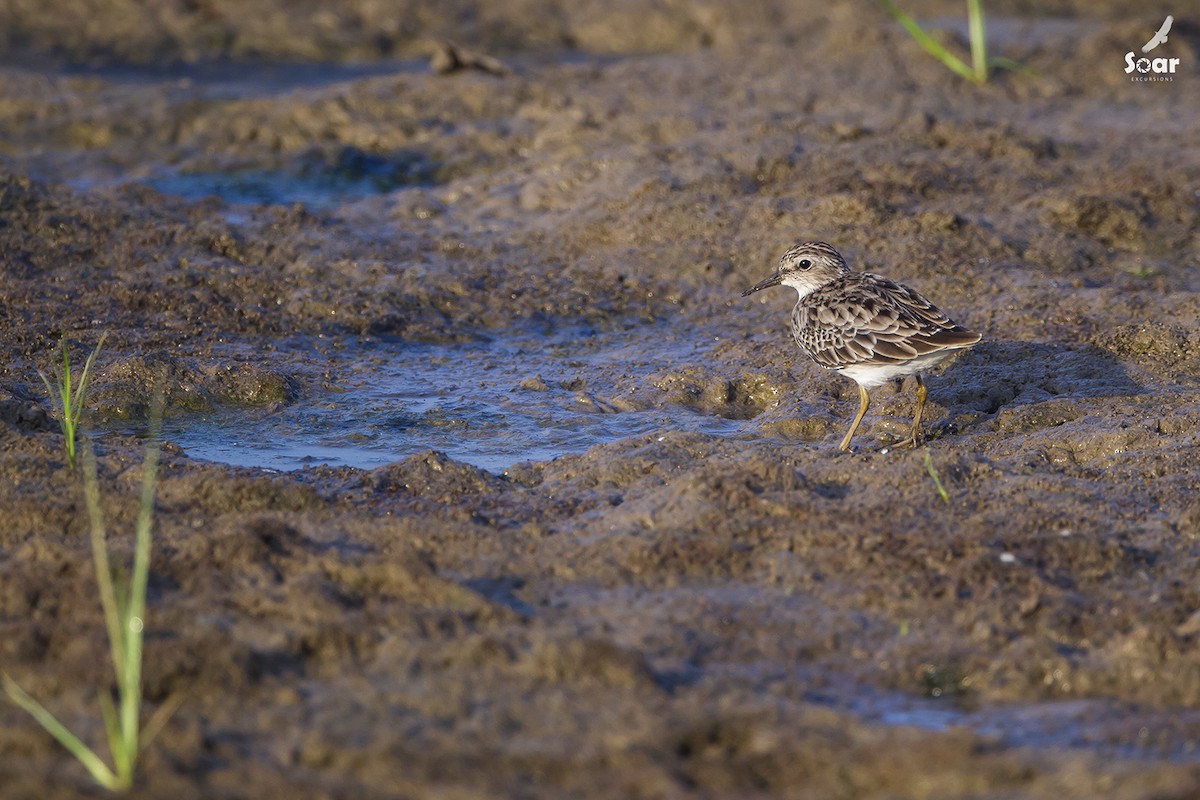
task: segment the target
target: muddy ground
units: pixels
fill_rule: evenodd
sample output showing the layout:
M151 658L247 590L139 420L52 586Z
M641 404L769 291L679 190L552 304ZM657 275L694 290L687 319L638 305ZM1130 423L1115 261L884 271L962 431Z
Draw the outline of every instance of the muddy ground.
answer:
M92 398L96 421L143 418L154 375L166 374L169 411L287 408L332 382L314 352L417 341L461 346L533 329L692 331L711 343L704 361L633 372L618 361L588 379L616 390L595 399L597 414L673 408L741 421L733 436L664 429L492 473L429 451L371 470L321 465L286 473L206 463L167 443L159 484L145 664L147 710L182 700L141 763L134 797L1177 798L1200 796L1200 329L1200 105L1200 32L1174 4L991 3L993 48L1030 68L976 87L945 71L872 4L694 3L513 3L257 4L9 4L0 9L0 298L0 666L93 742L102 733L96 693L110 685L78 474L70 470L35 369L48 368L63 334L79 358L107 331ZM854 264L911 283L985 340L930 382L928 450L892 450L914 408L912 390L881 391L850 455L835 448L857 404L854 384L804 362L786 336L790 291L741 296L792 242L815 237L835 243ZM17 707L0 702L0 796L52 798L96 794L83 770ZM107 436L100 443L100 476L113 532L132 530L143 445L135 436ZM246 176L308 190L255 205L173 191L196 176ZM1122 66L1173 10L1177 23L1161 53L1182 60L1172 82L1131 82ZM434 74L423 59L439 36L505 59L512 72ZM951 28L960 3L913 4ZM513 391L545 389L531 373Z

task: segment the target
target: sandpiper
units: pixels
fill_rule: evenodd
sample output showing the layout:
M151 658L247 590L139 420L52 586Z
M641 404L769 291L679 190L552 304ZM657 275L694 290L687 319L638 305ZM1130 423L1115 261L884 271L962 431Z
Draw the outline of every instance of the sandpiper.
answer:
M743 292L743 296L780 284L796 289L799 297L791 318L792 336L801 350L817 364L858 382L861 406L839 449L849 451L851 440L869 407L869 389L914 374L917 381L917 405L910 438L898 444L916 447L920 440L920 425L927 392L921 373L976 344L982 336L957 324L915 290L881 276L865 272L852 272L836 249L825 242L804 242L791 247L781 258L777 272Z

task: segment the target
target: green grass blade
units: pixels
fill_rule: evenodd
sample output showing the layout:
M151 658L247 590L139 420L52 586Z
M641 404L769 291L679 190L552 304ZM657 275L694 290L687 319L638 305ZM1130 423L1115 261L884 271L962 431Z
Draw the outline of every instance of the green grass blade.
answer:
M125 619L125 671L121 695L122 728L131 757L137 753L138 722L141 700L141 678L142 648L145 624L145 607L151 550L151 533L159 454L164 400L161 389L156 395L152 404L149 437L143 467L142 490L135 536L135 552Z
M64 406L64 418L71 418L70 407L72 385L69 352L67 339L64 333L61 342L62 352L63 372L61 379L60 391Z
M991 57L988 62L990 66L1006 69L1026 75L1031 76L1036 76L1040 74L1037 70L1013 59L1005 57Z
M10 699L29 714L53 737L66 749L77 758L97 783L112 791L119 790L127 786L93 751L59 721L42 705L22 689L5 673L0 673L4 690Z
M117 708L108 692L101 695L101 710L115 772L42 706L2 672L4 690L9 697L32 716L85 766L97 783L112 791L130 788L139 751L139 719L142 701L142 664L145 609L151 549L151 533L161 435L163 392L159 389L152 406L150 435L143 467L143 480L135 537L133 568L127 583L116 584L109 556L103 513L100 504L98 470L94 449L85 439L83 476L85 503L89 518L90 538L98 591L105 619L118 693ZM78 386L71 386L69 354L65 339L63 343L63 372L59 377L64 432L68 434L68 451L73 463L74 424L83 405L92 366L104 340L103 335L80 373ZM152 720L151 735L156 734L179 702L166 704ZM48 391L53 395L49 379L39 371Z
M38 369L37 373L42 380L49 398L53 398L55 394L55 390L49 379L42 370Z
M974 80L979 83L987 82L989 61L987 56L986 33L986 23L981 0L967 0L969 37L972 55Z
M927 471L934 482L936 488L943 501L948 505L950 502L950 498L933 464L930 450L925 447L924 457L924 461Z
M83 473L85 502L89 517L92 552L100 601L104 614L115 674L120 678L124 671L124 635L122 631L120 607L114 586L108 555L104 520L100 504L97 468L95 454L91 446L87 444L83 452L84 464Z
M76 464L76 425L77 413L74 409L75 405L72 401L72 381L68 345L65 333L62 338L62 351L63 371L60 377L60 399L62 407L62 421L70 466L74 468Z
M100 703L108 744L115 764L120 765L121 761L121 735L118 716L110 693L105 690L100 692Z
M75 413L74 424L77 429L82 414L94 364L107 336L107 332L103 332L100 337L95 347L87 358L79 379L78 385L75 391Z
M86 405L86 397L90 382L93 367L108 333L102 333L96 346L86 360L77 382L73 379L67 337L63 336L61 341L62 357L61 367L55 369L56 387L45 374L38 370L48 395L52 398L57 395L59 404L56 410L65 440L65 449L70 467L74 468L77 462L76 453L76 444L78 428Z
M889 12L926 52L935 57L951 70L963 77L974 82L978 82L975 72L969 66L926 33L914 19L901 10L890 0L877 0L882 7Z
M60 428L64 436L66 454L68 458L69 466L74 469L76 462L74 443L72 432L62 411L62 405L65 401L61 393L61 383L57 392L54 386L45 373L38 369L37 373L43 382L48 397L53 406L53 399L58 393L60 405L58 409L52 409L52 413L57 414L60 424Z

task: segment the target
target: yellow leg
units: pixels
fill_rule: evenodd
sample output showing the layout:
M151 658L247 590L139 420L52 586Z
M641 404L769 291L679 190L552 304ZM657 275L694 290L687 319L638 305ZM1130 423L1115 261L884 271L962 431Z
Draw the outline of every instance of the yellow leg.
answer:
M915 375L918 386L917 395L918 400L912 428L912 447L915 448L919 446L921 438L921 419L927 396L927 388L920 374Z
M927 389L922 377L916 374L917 387L917 405L912 426L910 437L903 441L899 442L894 446L899 447L907 445L915 449L920 444L921 438L921 421L927 396Z
M860 408L850 428L841 442L839 449L847 452L850 448L850 443L859 425L867 412L869 403L869 395L867 391L863 386L859 385L860 401Z

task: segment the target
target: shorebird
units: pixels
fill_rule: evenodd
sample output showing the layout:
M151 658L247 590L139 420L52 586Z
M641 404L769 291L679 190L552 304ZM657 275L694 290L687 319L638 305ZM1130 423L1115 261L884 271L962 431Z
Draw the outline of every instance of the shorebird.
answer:
M866 272L852 272L836 249L825 242L803 242L786 250L775 273L743 292L743 296L780 284L794 288L799 296L791 318L791 333L800 350L820 366L850 378L858 384L861 406L839 447L846 452L869 406L869 389L914 374L917 382L917 404L910 437L898 444L917 447L921 434L920 423L928 393L921 373L975 345L982 337L954 322L917 291L879 275Z

